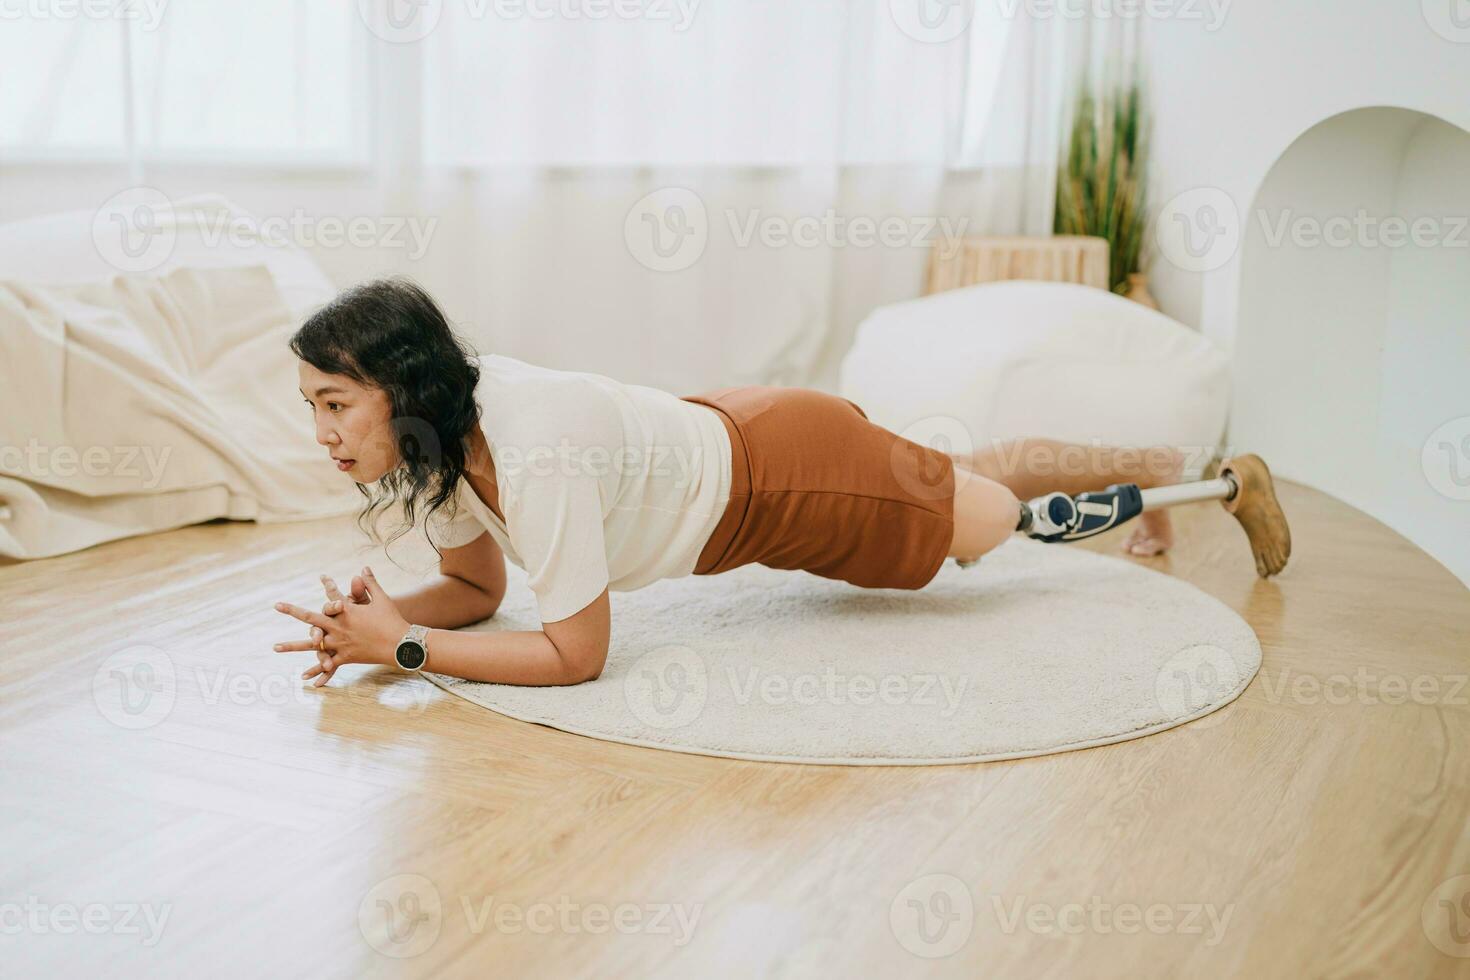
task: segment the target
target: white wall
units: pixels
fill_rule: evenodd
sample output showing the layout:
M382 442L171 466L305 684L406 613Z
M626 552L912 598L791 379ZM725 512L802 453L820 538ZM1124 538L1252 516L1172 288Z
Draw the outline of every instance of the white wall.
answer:
M1284 209L1321 219L1362 209L1374 215L1470 214L1470 155L1465 150L1470 114L1470 27L1458 32L1444 14L1454 0L1386 3L1375 0L1294 0L1290 3L1237 0L1213 32L1201 21L1161 18L1145 24L1155 122L1151 196L1166 220L1203 223L1199 202L1215 205L1218 247L1203 257L1183 255L1166 227L1150 268L1153 291L1167 313L1194 325L1234 354L1234 399L1228 441L1235 451L1260 451L1278 473L1324 489L1396 527L1470 583L1470 502L1436 491L1421 455L1437 426L1469 415L1470 249L1267 246L1261 215L1278 222ZM1306 135L1318 124L1347 111L1376 106L1404 107L1417 112L1352 113ZM1470 468L1470 442L1446 451L1441 463Z
M1410 110L1377 108L1353 111L1316 126L1295 143L1271 171L1254 202L1244 235L1229 442L1264 455L1279 475L1317 486L1382 519L1470 582L1470 452L1461 457L1459 439L1470 434L1470 187L1470 132ZM1401 217L1408 229L1421 222L1420 240L1366 221L1358 229L1347 225L1360 212Z
M1151 195L1156 206L1193 187L1221 188L1244 215L1269 169L1296 138L1318 122L1351 109L1379 105L1414 108L1470 130L1470 29L1461 44L1447 39L1432 27L1423 10L1442 0L1237 0L1228 6L1218 29L1210 32L1207 19L1160 18L1146 21L1145 32L1154 119ZM1217 268L1201 273L1185 271L1159 257L1150 271L1153 290L1168 313L1201 329L1228 348L1236 327L1234 296L1239 269L1238 254Z

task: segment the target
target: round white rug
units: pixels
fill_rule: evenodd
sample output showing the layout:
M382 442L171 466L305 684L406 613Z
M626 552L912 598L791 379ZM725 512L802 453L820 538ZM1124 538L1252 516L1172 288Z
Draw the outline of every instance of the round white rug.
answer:
M1016 536L966 570L949 561L922 591L870 590L804 573L748 565L719 575L665 580L631 593L612 593L612 641L605 669L596 681L565 687L525 687L481 683L425 672L425 676L447 690L507 716L597 738L670 750L752 760L855 765L942 764L1017 758L1115 742L1161 731L1209 713L1234 700L1257 673L1261 649L1251 627L1225 605L1185 582L1123 560ZM523 571L510 565L510 591L495 617L470 631L541 629Z

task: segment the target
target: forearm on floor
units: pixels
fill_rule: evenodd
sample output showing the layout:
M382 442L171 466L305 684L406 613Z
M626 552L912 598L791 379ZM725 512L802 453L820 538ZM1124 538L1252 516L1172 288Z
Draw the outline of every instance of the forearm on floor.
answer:
M393 601L404 618L410 623L438 629L454 629L482 621L492 616L498 607L500 600L466 581L440 573L426 584L393 596Z
M431 629L426 638L428 657L424 669L469 680L531 686L570 685L591 679L564 658L544 631L459 632L443 629Z

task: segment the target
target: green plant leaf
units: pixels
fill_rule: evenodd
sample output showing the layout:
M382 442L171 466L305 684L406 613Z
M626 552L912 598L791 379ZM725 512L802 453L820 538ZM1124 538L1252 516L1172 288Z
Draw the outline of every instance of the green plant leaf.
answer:
M1058 168L1054 229L1055 233L1104 237L1109 243L1109 286L1115 291L1126 290L1128 275L1139 271L1147 227L1147 213L1145 197L1149 118L1145 109L1145 87L1138 69L1131 80L1110 82L1101 96L1095 94L1086 76L1080 84L1064 132L1064 142Z

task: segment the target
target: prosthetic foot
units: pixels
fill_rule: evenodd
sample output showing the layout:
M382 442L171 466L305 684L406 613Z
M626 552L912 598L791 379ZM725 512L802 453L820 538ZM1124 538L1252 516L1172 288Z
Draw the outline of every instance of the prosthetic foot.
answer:
M1045 542L1075 541L1111 530L1147 510L1216 499L1239 521L1248 538L1259 576L1265 578L1280 572L1287 564L1291 549L1290 529L1277 499L1268 467L1257 455L1242 455L1222 462L1218 478L1189 483L1142 489L1134 484L1114 484L1101 491L1093 491L1071 496L1056 491L1022 503L1016 529ZM954 560L962 567L968 567L978 560Z
M1222 501L1223 506L1239 521L1250 543L1259 575L1264 578L1280 572L1286 565L1291 552L1291 536L1288 524L1274 492L1274 484L1266 463L1256 455L1243 455L1225 461L1221 467L1221 476L1238 485L1238 493Z

